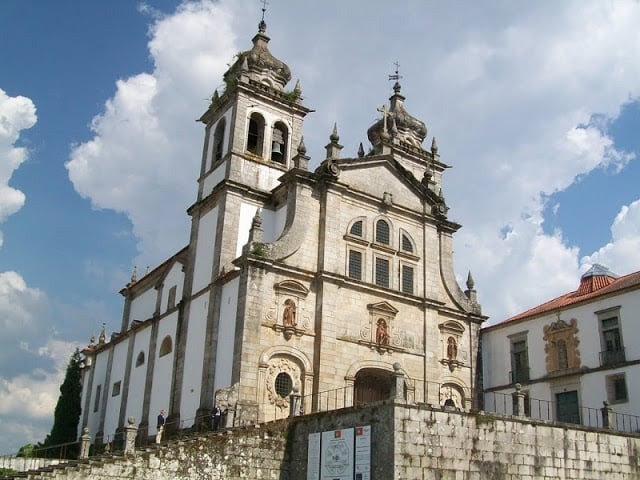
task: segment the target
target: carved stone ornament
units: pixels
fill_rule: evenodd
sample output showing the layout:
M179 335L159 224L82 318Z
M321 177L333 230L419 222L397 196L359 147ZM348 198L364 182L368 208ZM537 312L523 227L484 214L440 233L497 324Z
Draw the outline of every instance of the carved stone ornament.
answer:
M284 357L276 357L271 360L267 368L266 381L266 389L269 403L280 409L288 408L289 404L289 398L280 396L276 391L276 385L275 387L276 378L280 373L284 373L290 376L293 383L293 387L301 391L301 368L293 361Z
M577 321L574 317L568 323L561 319L543 327L546 358L546 369L549 374L580 368L581 364L580 353L578 347L579 345Z
M440 389L440 404L445 407L449 406L457 408L462 408L464 405L464 401L463 396L458 386L451 384L443 384Z

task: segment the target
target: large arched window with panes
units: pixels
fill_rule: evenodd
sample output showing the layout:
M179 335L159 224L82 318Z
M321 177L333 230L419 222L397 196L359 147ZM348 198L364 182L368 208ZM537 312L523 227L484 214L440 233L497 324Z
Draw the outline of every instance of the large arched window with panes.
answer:
M261 157L263 156L263 146L265 125L265 121L263 116L256 112L255 112L250 115L247 136L247 151Z
M379 244L385 245L389 245L391 236L390 235L390 227L388 222L384 219L380 219L376 221L375 228L375 242Z

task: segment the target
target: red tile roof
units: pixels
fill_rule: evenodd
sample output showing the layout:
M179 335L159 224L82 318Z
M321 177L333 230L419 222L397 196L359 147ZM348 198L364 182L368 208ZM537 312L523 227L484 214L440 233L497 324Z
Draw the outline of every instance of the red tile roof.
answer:
M598 298L616 293L620 293L624 290L640 288L640 271L617 278L613 278L609 276L601 275L590 276L582 279L579 289L568 293L509 318L497 324L487 327L482 330L489 330L504 326L511 323L538 316L562 308L579 303L592 301Z

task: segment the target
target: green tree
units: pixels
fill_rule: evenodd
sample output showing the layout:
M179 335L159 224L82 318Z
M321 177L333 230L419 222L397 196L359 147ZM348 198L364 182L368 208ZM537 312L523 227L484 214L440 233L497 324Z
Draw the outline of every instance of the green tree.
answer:
M78 425L81 413L81 395L82 391L81 380L81 355L77 348L72 355L67 366L65 377L60 387L60 395L57 402L54 415L54 423L51 431L42 444L43 447L53 446L76 441L78 433ZM44 456L58 456L58 448L44 452ZM72 448L70 453L78 449Z

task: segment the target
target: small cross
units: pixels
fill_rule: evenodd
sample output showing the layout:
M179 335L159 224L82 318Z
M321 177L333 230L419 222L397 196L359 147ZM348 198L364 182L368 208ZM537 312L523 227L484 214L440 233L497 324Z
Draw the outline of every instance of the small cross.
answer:
M388 116L390 112L385 104L382 106L377 108L377 111L381 112L383 116L383 131L387 133L387 116Z
M264 21L264 17L266 10L266 6L270 3L266 0L260 0L263 5L262 10L262 21Z

